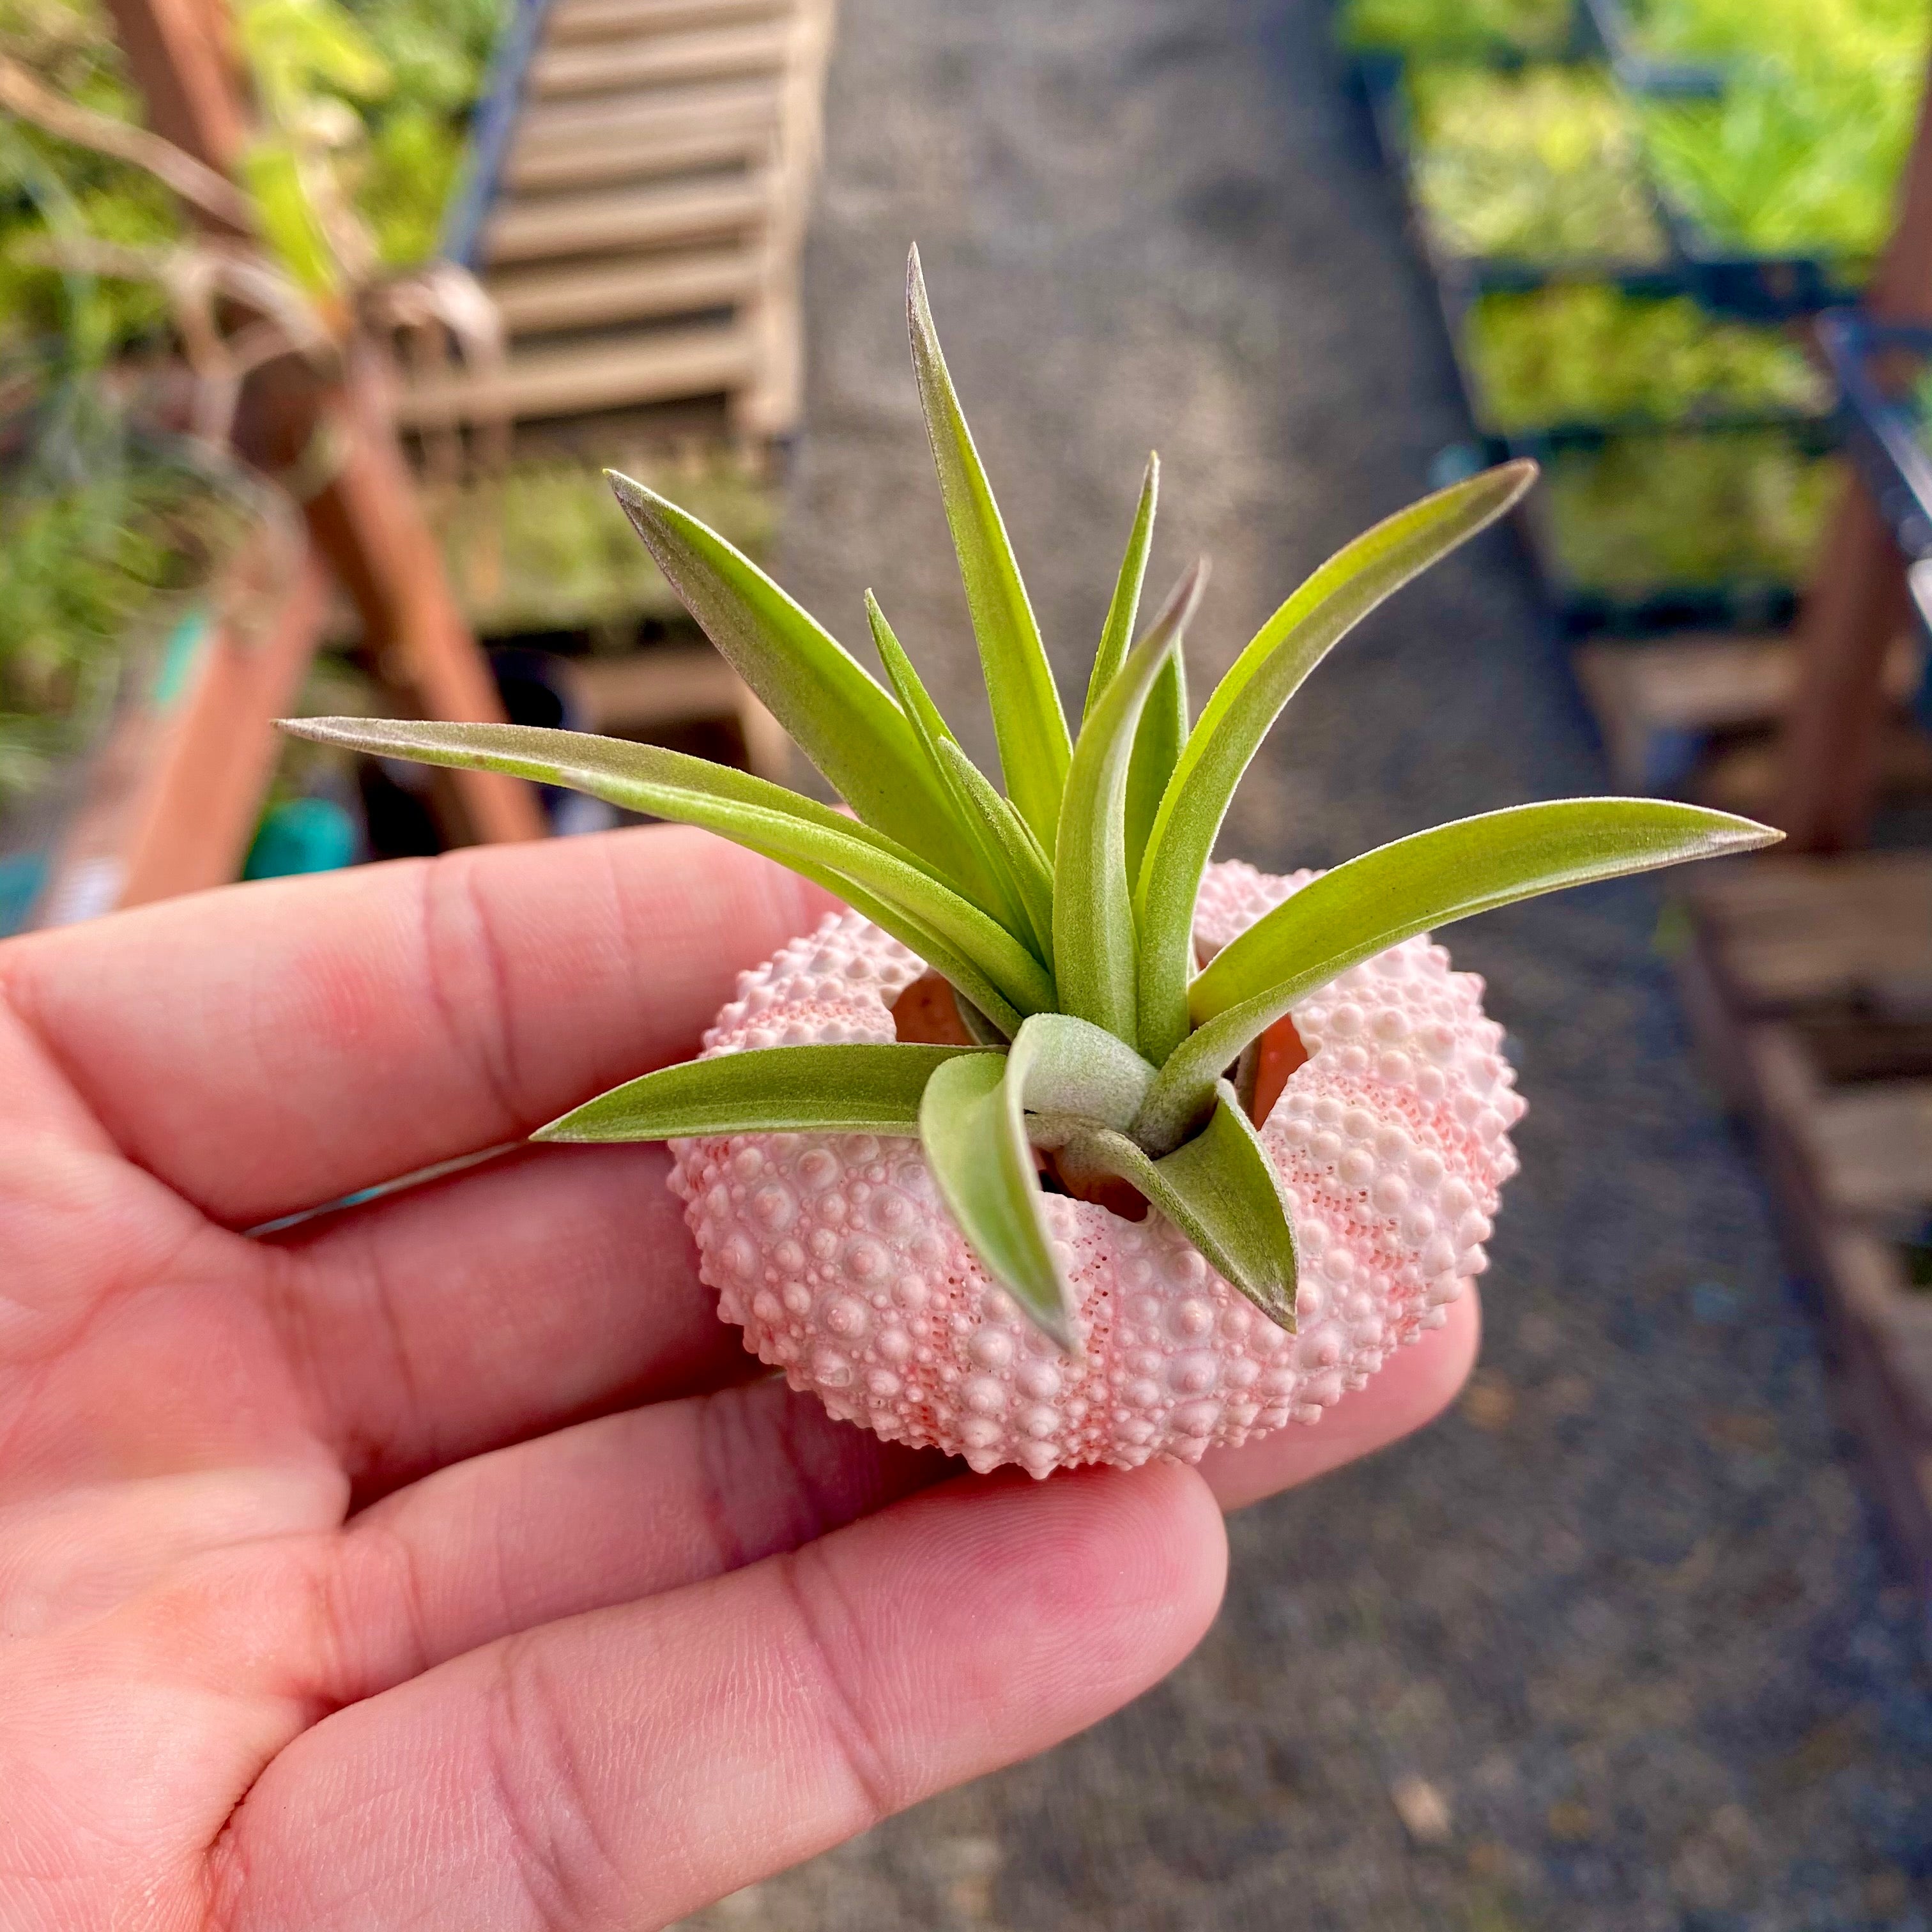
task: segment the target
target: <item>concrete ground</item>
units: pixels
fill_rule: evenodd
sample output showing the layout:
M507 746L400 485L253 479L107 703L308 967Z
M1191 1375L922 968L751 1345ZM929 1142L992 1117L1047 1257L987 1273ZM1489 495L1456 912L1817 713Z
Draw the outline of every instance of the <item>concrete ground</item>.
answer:
M1694 1072L1653 938L1658 898L1640 882L1494 915L1450 935L1460 962L1486 974L1532 1106L1493 1249L1484 1366L1456 1414L1396 1451L1238 1520L1232 1586L1216 1630L1168 1685L1052 1756L934 1803L693 1922L716 1932L1235 1932L1235 1928L1726 1932L1932 1926L1932 1694L1824 1395L1812 1330L1782 1280L1757 1178ZM946 348L1005 508L1069 700L1077 702L1147 448L1161 449L1166 484L1156 575L1208 549L1216 575L1192 648L1198 694L1307 567L1423 488L1431 454L1465 433L1430 299L1330 51L1316 0L844 0L824 176L807 256L810 402L784 531L787 581L844 637L863 637L860 592L872 585L977 754L991 748L904 352L899 284L907 243L920 242ZM1324 863L1424 824L1525 798L1604 789L1599 755L1507 540L1494 536L1411 590L1346 645L1298 700L1249 778L1223 847L1267 864Z

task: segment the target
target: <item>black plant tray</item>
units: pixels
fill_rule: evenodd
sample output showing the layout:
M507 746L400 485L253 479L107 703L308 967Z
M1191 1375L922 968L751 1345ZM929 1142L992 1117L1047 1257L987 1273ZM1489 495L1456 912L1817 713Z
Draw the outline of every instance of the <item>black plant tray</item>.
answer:
M1632 294L1666 296L1687 291L1683 266L1674 258L1648 264L1588 254L1547 260L1465 255L1444 244L1411 192L1412 134L1402 83L1406 64L1397 55L1359 57L1354 65L1358 82L1365 98L1380 158L1401 190L1415 244L1439 284L1463 300L1489 292L1526 292L1558 284L1582 281L1610 284ZM1658 210L1666 238L1670 233L1667 211Z

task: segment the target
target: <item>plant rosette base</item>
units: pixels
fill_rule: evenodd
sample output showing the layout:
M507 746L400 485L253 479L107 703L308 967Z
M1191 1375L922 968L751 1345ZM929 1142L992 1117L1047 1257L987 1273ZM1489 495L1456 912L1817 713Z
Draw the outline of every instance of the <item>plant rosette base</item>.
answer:
M1048 1194L1046 1216L1070 1288L1079 1353L1064 1352L988 1276L943 1206L916 1138L830 1133L743 1133L677 1141L673 1178L723 1319L742 1327L747 1347L841 1418L893 1440L960 1455L981 1473L1011 1462L1042 1478L1060 1466L1199 1457L1294 1421L1312 1423L1374 1372L1395 1348L1444 1324L1447 1307L1480 1272L1501 1186L1517 1166L1508 1131L1524 1111L1475 975L1451 970L1445 949L1419 936L1358 965L1294 1006L1292 1018L1307 1052L1260 1130L1292 1214L1298 1252L1295 1334L1268 1321L1157 1211L1136 1223L1093 1202ZM856 914L836 914L744 977L705 1040L705 1058L776 1045L892 1041L892 1002L926 970L916 955ZM1196 939L1204 958L1317 875L1272 878L1237 862L1210 868L1196 904Z

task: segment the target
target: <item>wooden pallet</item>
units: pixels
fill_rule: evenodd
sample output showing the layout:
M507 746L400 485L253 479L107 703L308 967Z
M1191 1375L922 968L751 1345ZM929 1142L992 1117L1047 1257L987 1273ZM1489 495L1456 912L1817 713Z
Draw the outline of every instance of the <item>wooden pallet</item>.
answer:
M1691 932L1679 965L1687 1007L1708 1066L1759 1143L1771 1179L1781 1227L1795 1264L1818 1289L1849 1425L1861 1438L1904 1562L1932 1607L1932 1290L1914 1283L1912 1269L1932 1238L1932 852L1864 853L1834 859L1772 856L1700 868L1678 887Z
M477 270L498 305L508 341L502 364L417 371L401 402L404 424L423 431L574 417L709 396L725 398L734 431L760 440L784 435L796 424L802 376L796 266L808 194L819 152L823 80L834 0L553 0L529 32L526 58L502 78L474 166L490 172L488 194L474 192L452 250Z
M1576 647L1571 662L1596 722L1616 783L1627 790L1680 796L1723 808L1762 814L1777 789L1776 734L1797 683L1798 647L1789 634L1690 632L1641 644L1594 644ZM1902 712L1920 675L1920 644L1916 634L1900 634L1887 660L1885 688L1894 712L1882 746L1882 783L1888 795L1932 791L1932 741Z

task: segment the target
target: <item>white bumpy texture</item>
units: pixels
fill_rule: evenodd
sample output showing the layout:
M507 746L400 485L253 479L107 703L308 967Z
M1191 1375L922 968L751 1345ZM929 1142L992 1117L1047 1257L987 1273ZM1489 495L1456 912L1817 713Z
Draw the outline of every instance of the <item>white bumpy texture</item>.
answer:
M1049 1195L1043 1206L1076 1299L1082 1359L1064 1356L986 1274L940 1202L916 1140L813 1133L740 1135L676 1142L674 1177L723 1319L742 1326L747 1346L840 1417L895 1440L962 1455L978 1472L1014 1462L1040 1478L1063 1466L1199 1456L1292 1421L1312 1423L1378 1369L1394 1348L1446 1320L1445 1307L1481 1270L1500 1186L1516 1168L1508 1130L1524 1111L1474 975L1453 971L1443 947L1418 938L1348 972L1293 1009L1310 1060L1292 1076L1261 1136L1283 1181L1300 1246L1297 1335L1263 1318L1157 1213L1135 1224L1098 1205ZM916 956L856 914L834 915L743 979L705 1040L707 1055L789 1043L893 1040L890 1002L925 969ZM1210 868L1197 906L1196 939L1204 958L1316 875L1270 878L1238 862Z

